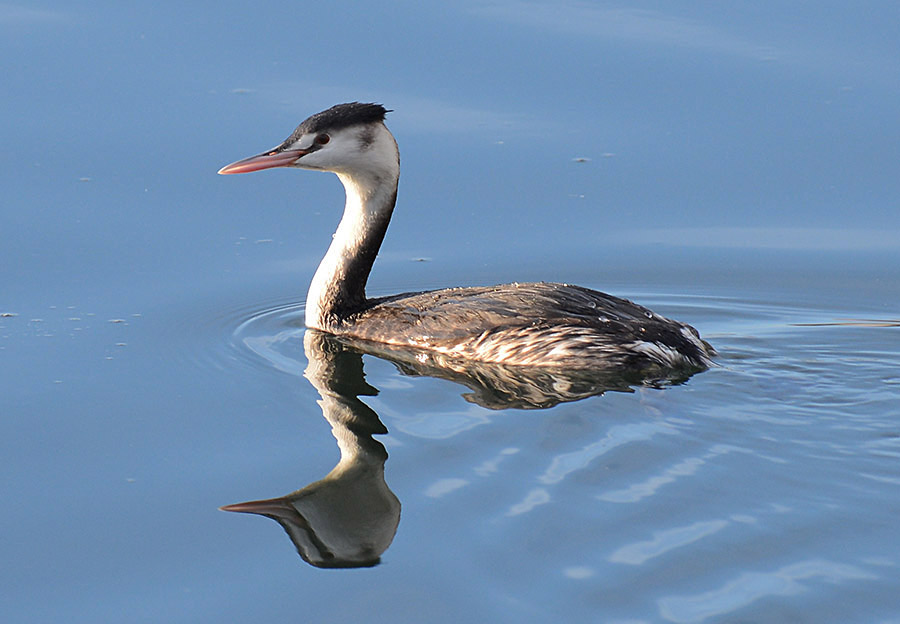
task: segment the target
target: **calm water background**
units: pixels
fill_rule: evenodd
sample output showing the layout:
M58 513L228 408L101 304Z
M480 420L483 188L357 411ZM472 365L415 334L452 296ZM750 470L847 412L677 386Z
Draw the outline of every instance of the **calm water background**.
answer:
M461 2L442 7L399 1L365 7L298 2L254 6L222 1L190 3L0 3L4 93L0 243L0 496L0 605L8 622L174 622L269 621L900 622L900 326L900 50L897 3L691 3ZM613 393L540 411L488 411L461 398L466 389L446 381L402 376L390 363L366 357L367 381L381 392L366 399L388 429L386 481L404 506L397 535L377 568L323 571L306 565L273 521L218 512L223 503L282 495L323 477L338 462L338 449L303 372L302 332L272 311L296 310L338 217L343 192L333 176L287 171L221 178L218 167L280 142L306 115L349 99L386 103L404 162L399 207L372 279L370 293L538 279L575 282L626 296L697 326L721 352L720 366L671 389ZM294 332L278 350L253 350L249 345Z

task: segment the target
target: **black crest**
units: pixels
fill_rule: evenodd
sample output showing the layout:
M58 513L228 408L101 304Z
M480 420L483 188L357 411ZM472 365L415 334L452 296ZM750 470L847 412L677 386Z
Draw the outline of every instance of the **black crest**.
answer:
M305 134L311 134L330 129L338 129L354 125L384 121L387 110L382 104L353 102L336 105L326 110L313 115L301 123L292 134L288 141L295 140Z

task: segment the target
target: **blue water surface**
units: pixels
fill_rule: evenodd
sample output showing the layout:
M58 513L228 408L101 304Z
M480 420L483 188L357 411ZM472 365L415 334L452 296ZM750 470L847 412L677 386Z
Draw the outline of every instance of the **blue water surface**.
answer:
M900 50L896 4L505 2L339 4L297 2L256 5L226 1L189 3L37 2L0 4L0 40L4 79L0 222L0 496L0 603L9 622L387 622L898 622L900 611L900 269ZM302 308L306 288L339 217L343 191L334 176L286 170L220 178L219 166L278 144L305 117L340 101L381 101L401 148L400 202L370 283L369 294L525 280L567 281L625 296L693 325L720 351L718 366L674 386L622 388L542 409L493 409L455 381L411 372L370 354L360 358L370 392L359 397L387 432L359 440L328 419L304 343ZM400 502L399 526L375 567L323 570L307 564L274 521L218 511L220 505L286 495L328 475L355 440L366 449L368 475Z

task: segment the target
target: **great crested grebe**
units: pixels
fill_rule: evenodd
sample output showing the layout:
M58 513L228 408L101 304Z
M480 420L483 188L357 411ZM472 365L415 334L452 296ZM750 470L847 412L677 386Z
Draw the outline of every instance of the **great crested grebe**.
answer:
M380 104L356 102L336 105L303 121L283 143L267 152L224 166L219 174L242 173L277 167L290 167L334 172L347 192L344 213L329 248L312 279L306 302L306 326L330 333L408 348L431 350L455 358L528 366L559 366L584 369L619 367L638 369L657 367L707 368L716 352L691 326L658 315L627 300L578 286L554 283L517 283L486 287L454 288L368 299L364 288L395 207L399 175L399 153L396 141L383 122L388 111Z

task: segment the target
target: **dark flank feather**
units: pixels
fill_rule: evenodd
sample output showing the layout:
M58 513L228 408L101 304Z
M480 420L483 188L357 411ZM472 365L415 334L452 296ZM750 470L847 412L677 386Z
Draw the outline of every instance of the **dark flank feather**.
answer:
M680 366L706 368L714 352L691 327L662 317L630 301L578 286L549 283L526 283L486 287L454 288L373 300L371 307L351 317L336 333L388 344L434 350L458 358L536 366L554 365L580 368L616 366L639 368L656 365L665 367Z

